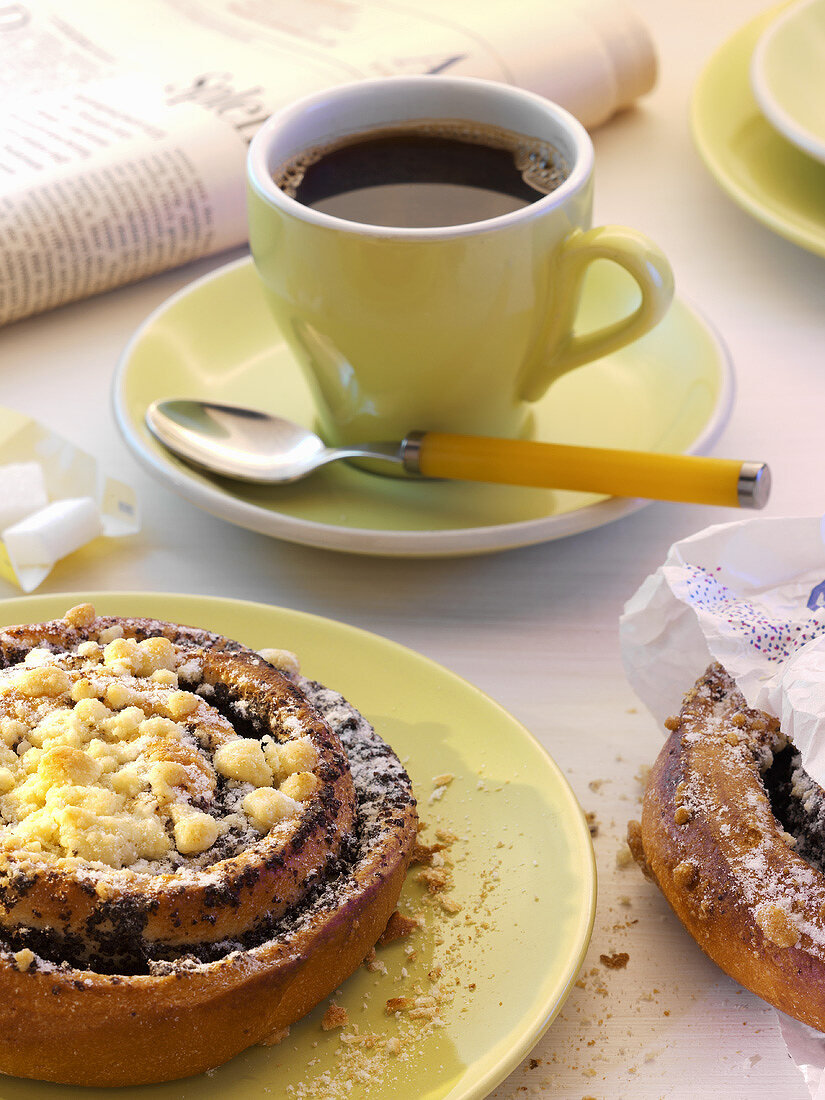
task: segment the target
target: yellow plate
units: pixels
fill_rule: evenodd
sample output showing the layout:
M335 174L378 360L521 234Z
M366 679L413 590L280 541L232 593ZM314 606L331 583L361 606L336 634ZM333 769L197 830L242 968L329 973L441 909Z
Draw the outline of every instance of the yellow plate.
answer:
M692 103L692 127L695 143L709 171L732 199L755 218L781 236L814 253L825 255L825 166L802 152L778 133L762 114L752 92L749 73L753 52L762 35L785 9L784 4L761 15L734 34L712 57L697 82Z
M311 427L314 417L309 392L269 313L250 260L241 260L207 276L181 291L147 319L124 352L114 380L113 396L116 420L130 448L154 476L199 507L233 523L294 542L359 553L405 556L430 556L488 552L557 538L594 528L636 510L646 502L587 494L457 482L409 481L373 475L339 462L300 483L277 487L248 486L197 472L170 454L151 436L144 424L145 409L156 398L185 396L257 406ZM733 395L732 373L725 348L699 315L682 301L676 301L662 323L634 345L564 376L536 406L536 438L557 442L669 452L703 452L711 447L729 417ZM609 263L598 262L588 277L579 316L583 329L602 324L635 308L639 292L626 274Z
M387 975L361 969L345 983L337 1000L363 1034L396 1035L401 1024L383 1011L388 998L413 994L415 984L429 989L427 973L438 965L456 993L451 1003L441 1009L445 1026L412 1044L407 1059L387 1056L366 1070L374 1079L346 1094L354 1100L476 1100L487 1095L526 1055L559 1011L585 955L593 924L596 893L595 864L589 832L578 803L556 764L520 724L479 690L423 656L380 637L323 618L254 603L172 594L76 593L0 601L0 626L60 616L71 605L90 598L101 613L158 617L219 631L252 647L275 646L297 651L305 674L341 691L373 724L406 763L417 792L423 822L449 829L461 838L450 850L455 860L455 897L463 908L453 917L428 908L427 926L411 940L419 955L410 963L401 941L379 950ZM2 1078L0 1100L219 1100L288 1098L287 1085L313 1087L303 1095L321 1098L329 1094L318 1083L325 1072L340 1075L349 1062L336 1053L340 1033L320 1029L324 1005L294 1027L281 1046L249 1050L211 1074L163 1085L113 1090L73 1088ZM402 896L402 907L421 908L423 893L412 872ZM454 774L442 798L430 801L434 775Z

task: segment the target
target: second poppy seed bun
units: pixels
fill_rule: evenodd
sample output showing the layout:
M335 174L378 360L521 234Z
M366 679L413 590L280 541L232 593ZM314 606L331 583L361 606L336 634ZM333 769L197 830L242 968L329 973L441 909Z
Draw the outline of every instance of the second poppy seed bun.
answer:
M712 665L686 696L680 715L668 723L671 733L651 771L646 787L641 823L630 822L628 837L632 852L646 874L659 886L672 908L697 943L727 974L780 1010L820 1030L825 1030L825 877L821 844L808 845L805 817L823 800L823 792L805 775L774 718L749 707L722 666Z

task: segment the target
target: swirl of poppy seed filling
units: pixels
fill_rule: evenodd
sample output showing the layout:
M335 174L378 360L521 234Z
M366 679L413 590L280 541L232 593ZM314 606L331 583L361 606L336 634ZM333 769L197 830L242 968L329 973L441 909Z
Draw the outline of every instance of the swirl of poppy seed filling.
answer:
M789 744L785 749L777 753L771 766L764 776L764 784L770 800L772 811L786 832L795 839L794 849L800 857L821 872L825 873L825 792L803 768L801 754Z
M744 699L727 673L719 665L710 667L686 697L686 709L690 700L704 699L719 711L702 719L713 729L727 734L727 744L737 744L748 723L747 716L752 723L750 734L741 741L755 764L773 816L785 834L784 839L797 855L817 871L825 873L825 792L803 768L801 753L785 738L777 722L759 711L749 711ZM703 806L702 795L693 777L684 800L687 805ZM703 737L702 728L684 735L692 740ZM749 877L761 882L760 875L750 872Z
M354 826L355 791L344 751L332 731L296 685L297 658L279 649L256 652L208 631L150 619L99 617L88 603L51 622L10 627L0 632L0 925L12 939L23 935L32 949L110 974L140 969L148 958L179 954L190 946L246 935L285 913L302 899L312 878L347 849Z
M144 943L126 959L122 953L115 968L109 958L86 958L83 951L74 954L64 938L57 941L42 932L24 928L2 934L0 954L14 959L25 953L27 969L94 971L99 973L161 975L204 967L240 952L253 950L272 940L287 941L318 915L335 909L355 890L354 875L360 862L389 834L402 827L405 815L415 806L410 780L397 757L361 714L338 693L315 682L297 678L299 688L339 738L348 760L356 793L356 828L337 855L331 858L323 869L312 872L305 883L306 891L300 903L275 921L260 923L244 935L222 942L191 945L177 952L164 945Z

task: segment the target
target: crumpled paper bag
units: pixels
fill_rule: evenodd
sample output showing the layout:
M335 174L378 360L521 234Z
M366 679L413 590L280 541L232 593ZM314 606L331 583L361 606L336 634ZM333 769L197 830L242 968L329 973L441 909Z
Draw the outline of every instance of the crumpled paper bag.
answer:
M6 408L0 408L0 467L16 463L37 462L42 467L49 501L88 497L94 501L100 514L100 532L107 537L119 537L136 533L140 528L139 510L135 493L129 486L106 475L95 458L22 413ZM20 565L0 539L0 576L18 586L25 592L32 592L48 575L55 564Z
M724 665L749 704L779 717L784 732L800 750L806 771L825 788L825 520L817 517L794 518L758 518L710 527L671 546L664 564L646 580L626 605L620 620L620 640L625 671L635 691L659 721L679 711L683 695L713 659ZM814 1100L825 1100L825 1035L777 1011L784 1041Z
M683 695L712 660L720 661L734 679L749 705L779 717L783 730L801 752L805 769L825 788L825 536L820 518L764 518L713 526L671 546L664 564L644 582L625 607L620 623L622 655L627 675L637 693L660 721L679 710Z

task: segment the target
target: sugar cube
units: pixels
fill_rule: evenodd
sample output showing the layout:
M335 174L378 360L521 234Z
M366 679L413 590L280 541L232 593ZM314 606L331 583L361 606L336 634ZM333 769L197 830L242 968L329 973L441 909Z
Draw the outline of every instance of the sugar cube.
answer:
M0 532L33 513L47 506L48 500L45 486L43 470L40 463L31 461L0 466Z
M94 500L90 496L56 501L2 531L2 538L16 569L32 566L50 566L99 535L102 530L100 513Z

